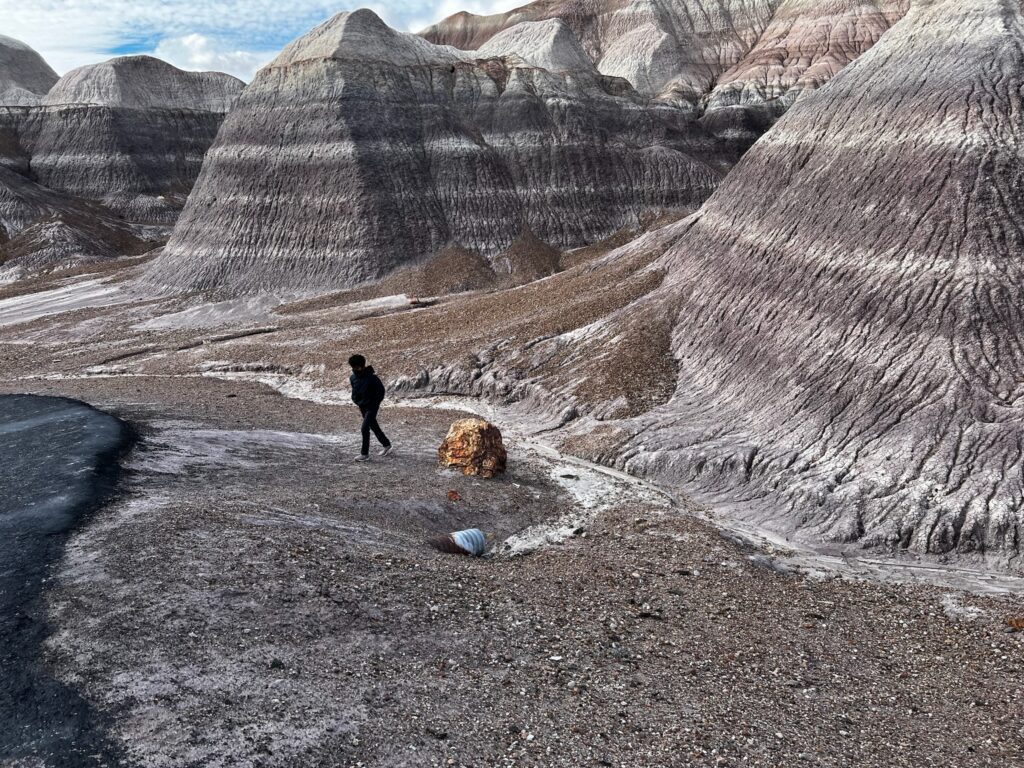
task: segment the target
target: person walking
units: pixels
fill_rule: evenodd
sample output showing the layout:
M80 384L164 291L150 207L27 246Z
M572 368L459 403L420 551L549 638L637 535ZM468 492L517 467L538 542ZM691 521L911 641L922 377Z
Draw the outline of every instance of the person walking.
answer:
M373 433L382 446L379 456L387 456L392 450L391 443L378 424L377 417L379 409L385 396L385 388L380 378L376 375L372 366L367 366L365 357L360 354L354 354L348 360L353 372L350 378L353 402L358 406L362 415L361 435L362 439L361 452L356 461L369 461L370 431Z

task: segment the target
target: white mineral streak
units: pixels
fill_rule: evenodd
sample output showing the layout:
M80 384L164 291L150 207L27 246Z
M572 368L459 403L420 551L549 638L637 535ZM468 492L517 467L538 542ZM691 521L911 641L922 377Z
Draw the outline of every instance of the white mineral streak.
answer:
M87 308L101 307L124 302L128 300L117 285L110 284L103 280L93 279L84 281L74 282L59 288L17 296L0 300L0 326L29 322L42 317Z
M279 297L272 295L261 295L210 303L205 303L175 312L157 316L137 324L133 328L140 330L154 330L215 327L228 325L238 327L249 325L270 323L273 319L273 310L283 302Z

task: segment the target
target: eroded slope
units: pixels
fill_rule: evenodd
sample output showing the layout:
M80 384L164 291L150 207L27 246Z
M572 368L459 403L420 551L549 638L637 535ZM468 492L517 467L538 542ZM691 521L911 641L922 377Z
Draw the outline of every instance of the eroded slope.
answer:
M661 296L675 308L674 352L679 364L679 387L670 405L647 418L643 436L625 454L628 465L731 493L746 514L820 538L904 547L920 551L990 553L1013 558L1019 550L1024 518L1021 401L1024 366L1021 255L1024 251L1024 168L1020 157L1024 39L1020 4L1012 0L979 0L967 6L950 0L917 0L906 18L877 45L811 98L803 99L755 146L698 215L664 262L670 273Z
M120 256L139 254L164 241L199 171L203 155L215 137L219 125L242 83L229 75L185 72L147 56L124 57L74 70L58 80L38 54L22 44L4 37L0 42L0 281Z
M40 100L58 80L58 76L36 51L21 41L0 34L0 104L12 106L31 106L37 104Z
M27 121L22 140L30 155L33 178L46 186L81 197L99 200L131 220L172 224L199 172L204 154L214 140L220 123L243 84L232 76L209 72L185 72L150 56L128 56L72 70L57 83Z
M821 85L870 47L905 12L910 0L665 0L654 3L628 3L617 0L540 0L508 12L485 17L460 12L421 32L425 39L466 49L478 48L497 34L527 20L561 19L573 30L600 72L627 79L637 90L703 116L707 128L744 151L802 94Z
M646 212L691 207L706 198L735 158L680 110L643 100L625 82L596 73L562 22L548 22L492 40L485 52L463 52L391 30L370 10L339 15L292 44L255 78L225 122L166 251L149 272L152 283L177 289L214 289L229 293L347 288L452 247L474 250L501 268L504 254L519 240L535 238L557 248L581 246L633 224Z

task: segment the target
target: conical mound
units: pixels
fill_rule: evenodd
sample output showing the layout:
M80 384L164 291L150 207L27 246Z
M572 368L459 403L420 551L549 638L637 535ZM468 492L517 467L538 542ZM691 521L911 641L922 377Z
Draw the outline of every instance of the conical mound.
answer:
M0 34L0 106L31 106L37 104L40 100L58 80L58 76L39 54L23 42Z
M624 83L603 77L586 65L567 28L556 21L516 30L484 58L391 30L369 10L338 15L289 46L247 87L223 125L166 250L147 273L151 283L174 290L213 290L229 294L346 288L375 279L404 264L420 262L448 248L467 249L492 260L510 247L525 227L553 248L574 247L598 240L636 221L643 212L685 207L706 199L735 158L685 113L641 98Z
M1024 508L1024 124L1024 28L1017 0L916 0L907 17L883 36L878 44L817 93L801 100L744 158L665 257L671 273L661 294L677 314L672 346L679 365L679 386L672 402L652 415L631 464L730 495L743 515L817 538L883 544L931 552L990 552L1012 557L1020 550Z

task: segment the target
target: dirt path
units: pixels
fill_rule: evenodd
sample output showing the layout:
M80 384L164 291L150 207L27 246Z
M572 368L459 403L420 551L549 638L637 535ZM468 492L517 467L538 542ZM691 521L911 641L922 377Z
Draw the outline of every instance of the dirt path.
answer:
M998 571L945 564L937 561L858 554L854 552L834 553L833 548L792 541L766 529L730 516L725 502L718 500L701 503L682 494L609 467L564 454L551 445L530 421L529 416L514 406L502 407L477 399L454 397L433 396L400 399L404 408L460 410L481 415L499 425L506 435L513 436L524 447L540 458L585 472L591 477L600 476L611 482L628 484L653 500L660 497L683 513L693 515L717 528L724 536L751 550L771 559L774 567L825 577L840 577L859 580L945 587L980 594L1005 595L1024 595L1024 578ZM318 387L310 381L282 374L237 372L209 374L222 380L259 382L275 389L286 397L326 404L347 404L347 393ZM594 496L600 496L600 482L596 482Z

